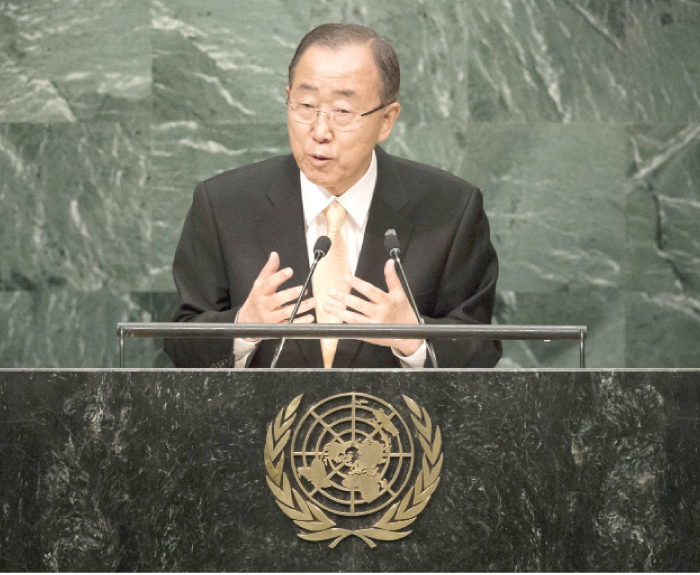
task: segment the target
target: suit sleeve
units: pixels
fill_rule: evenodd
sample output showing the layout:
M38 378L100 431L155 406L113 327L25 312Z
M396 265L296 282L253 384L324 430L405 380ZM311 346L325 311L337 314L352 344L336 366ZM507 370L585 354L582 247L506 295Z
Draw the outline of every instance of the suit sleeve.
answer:
M458 226L444 266L435 305L431 317L424 316L425 323L482 324L490 324L494 307L496 282L498 277L498 258L491 242L488 220L483 208L482 194L478 189L474 189ZM433 342L439 366L447 368L494 368L502 355L501 341L487 341L463 339L459 340L437 339Z
M172 317L175 322L196 322L233 323L240 306L231 309L228 280L222 254L216 223L205 184L200 182L195 189L192 205L187 215L176 251L173 264L173 275L179 298L178 305ZM165 350L177 367L225 367L230 364L233 351L232 340L178 339L165 340Z

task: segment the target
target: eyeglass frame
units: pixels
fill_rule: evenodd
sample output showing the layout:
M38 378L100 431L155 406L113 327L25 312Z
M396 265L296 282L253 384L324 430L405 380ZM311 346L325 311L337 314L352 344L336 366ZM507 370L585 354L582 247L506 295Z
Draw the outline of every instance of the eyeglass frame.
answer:
M360 118L370 115L396 102L398 100L392 100L392 101L381 105L367 112L360 114L356 113L355 118L351 123L347 125L347 129L353 126L358 122ZM320 114L326 115L328 118L329 125L333 125L338 130L338 126L334 125L332 118L336 111L325 112L319 108L316 111L316 118L309 123L302 122L296 119L292 118L299 123L306 125L313 125L319 118ZM294 105L289 95L287 98L287 106L290 107ZM340 130L343 131L342 127Z

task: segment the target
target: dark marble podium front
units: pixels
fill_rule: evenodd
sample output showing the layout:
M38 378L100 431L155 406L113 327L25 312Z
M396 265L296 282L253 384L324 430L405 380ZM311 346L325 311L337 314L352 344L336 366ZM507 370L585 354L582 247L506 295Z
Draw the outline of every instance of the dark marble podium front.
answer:
M372 370L338 371L0 370L0 568L4 570L139 571L591 571L699 571L700 557L700 370L554 371L446 370L413 372ZM328 396L352 391L371 394L405 410L402 395L411 396L442 430L444 461L439 487L405 539L380 543L373 549L356 537L348 537L331 550L327 542L302 541L294 524L277 506L267 483L263 454L268 423L296 396L304 394L300 411Z

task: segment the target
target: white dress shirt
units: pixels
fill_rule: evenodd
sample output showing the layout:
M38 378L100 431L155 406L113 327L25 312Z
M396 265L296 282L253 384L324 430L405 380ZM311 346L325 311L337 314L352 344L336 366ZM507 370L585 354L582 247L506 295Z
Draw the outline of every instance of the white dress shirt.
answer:
M341 231L347 246L350 266L354 275L357 266L368 219L369 210L373 196L377 178L377 158L373 150L370 166L363 176L347 191L338 197L308 180L304 174L300 171L301 191L308 255L310 266L314 259L313 248L318 237L327 234L327 226L324 211L334 201L338 201L348 213ZM404 368L420 368L424 366L426 357L426 345L424 341L420 348L411 356L404 356L392 347L393 353L398 357ZM258 342L250 342L239 338L234 341L235 367L244 367L247 357L255 348Z
M304 174L300 172L301 184L301 191L309 262L312 263L314 258L313 247L318 237L327 234L327 224L324 212L329 205L337 200L347 213L341 232L348 249L348 256L351 269L354 275L357 265L367 223L370 205L373 197L377 176L377 164L376 157L373 151L371 163L367 171L358 182L337 198L333 194L309 181Z

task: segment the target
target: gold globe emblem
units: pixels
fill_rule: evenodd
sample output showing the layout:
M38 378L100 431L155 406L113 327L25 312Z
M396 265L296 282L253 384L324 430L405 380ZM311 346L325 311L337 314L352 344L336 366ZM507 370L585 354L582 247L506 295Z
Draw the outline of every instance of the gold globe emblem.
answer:
M358 537L371 547L376 547L376 542L402 539L412 533L408 528L425 508L438 485L443 462L441 433L439 427L433 425L427 412L408 396L403 397L422 450L422 457L414 453L413 434L397 410L381 399L363 393L349 393L332 396L312 406L292 430L303 395L299 395L280 411L268 427L264 455L267 483L280 509L302 530L297 535L308 541L329 541L332 549L349 536ZM292 482L284 468L289 459L292 472Z
M413 439L403 418L390 404L378 398L359 393L347 393L328 398L311 407L301 420L293 435L291 459L293 475L304 494L322 508L337 515L358 516L370 514L389 505L402 492L410 477L414 461Z

